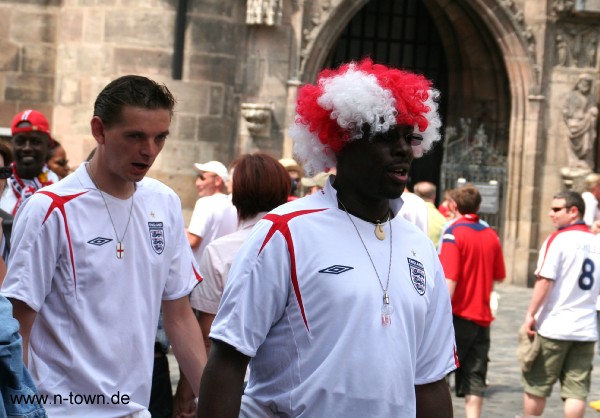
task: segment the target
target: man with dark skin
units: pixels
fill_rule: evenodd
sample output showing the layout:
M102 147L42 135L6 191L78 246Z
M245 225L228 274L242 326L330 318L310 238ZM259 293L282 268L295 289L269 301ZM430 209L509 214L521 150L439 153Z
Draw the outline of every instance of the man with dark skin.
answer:
M439 139L437 106L431 99L437 95L424 77L372 63L369 59L322 72L316 86L304 86L299 93L296 123L290 131L297 155L311 173L337 167L337 171L322 191L276 208L261 220L236 257L211 331L212 349L201 381L198 418L269 417L385 417L452 418L452 403L445 376L456 367L450 302L438 257L432 242L416 227L398 215L411 161ZM251 358L249 387L242 391L245 369Z
M46 163L49 145L52 140L48 121L41 112L34 110L25 110L14 117L11 126L12 137L11 141L14 155L13 174L8 180L8 184L3 193L0 203L0 208L14 215L21 204L25 200L40 188L54 183L59 180L56 174L49 170Z

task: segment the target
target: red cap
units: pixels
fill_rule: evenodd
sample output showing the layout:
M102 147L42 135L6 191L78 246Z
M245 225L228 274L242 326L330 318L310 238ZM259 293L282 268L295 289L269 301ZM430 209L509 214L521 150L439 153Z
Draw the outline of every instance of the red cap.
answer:
M12 136L18 133L36 131L46 133L49 137L50 140L52 140L48 121L42 113L38 111L29 109L17 114L13 119L11 126ZM17 127L22 122L28 122L31 124L29 125Z

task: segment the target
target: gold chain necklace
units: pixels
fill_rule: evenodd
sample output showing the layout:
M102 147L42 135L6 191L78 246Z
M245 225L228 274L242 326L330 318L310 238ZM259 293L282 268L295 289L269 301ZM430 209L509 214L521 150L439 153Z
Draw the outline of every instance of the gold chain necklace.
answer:
M383 304L381 308L381 322L382 326L387 326L391 325L391 316L395 310L391 304L388 292L392 260L392 252L393 248L392 241L393 236L392 231L391 217L388 213L388 218L387 220L390 230L389 262L387 279L385 287L384 287L377 270L372 258L362 237L356 225L352 219L344 204L338 198L338 202L342 207L348 218L354 227L357 234L367 254L375 273L383 293ZM376 237L381 240L385 239L385 234L383 234L383 238ZM377 234L377 227L376 229L376 236ZM377 225L380 226L379 222Z
M95 187L99 191L109 216L110 221L112 225L117 242L116 249L116 257L119 259L123 259L125 250L123 245L123 241L127 232L132 216L132 211L134 204L134 198L136 186L134 182L134 192L131 197L131 205L130 209L129 216L125 229L121 238L119 238L113 219L106 200L102 191L99 187L94 177L90 164L86 164L86 168Z

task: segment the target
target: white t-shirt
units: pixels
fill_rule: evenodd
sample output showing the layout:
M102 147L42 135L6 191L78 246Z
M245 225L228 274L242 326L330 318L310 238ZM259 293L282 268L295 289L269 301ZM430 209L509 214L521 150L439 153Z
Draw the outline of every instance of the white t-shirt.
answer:
M323 191L278 207L257 224L234 260L219 309L209 336L227 343L251 358L251 372L243 403L256 403L282 417L414 417L416 412L414 386L438 381L456 367L451 307L443 272L433 244L424 233L398 215L392 221L392 229L385 223L386 239L381 241L375 237L373 224L353 218L376 266L384 286L388 275L390 238L393 239L393 260L388 291L391 304L395 307L390 326L383 326L381 319L383 292L364 247L346 214L337 207L336 190L328 183ZM391 202L396 214L401 202Z
M424 200L415 194L406 192L402 194L403 205L398 214L415 225L426 234L428 234L428 209Z
M600 289L600 239L593 235L584 224L580 223L562 228L550 236L544 243L541 249L535 274L542 277L556 281L547 299L535 316L539 334L547 338L572 341L594 341L598 340L596 321L596 302Z
M595 197L591 192L583 192L582 195L585 205L585 211L583 221L589 226L593 225L593 221L600 220L600 211L598 208L598 201Z
M154 343L161 301L178 299L187 295L198 282L197 267L185 235L180 200L173 191L158 181L148 178L139 181L133 199L121 200L105 194L118 234L122 235L132 210L131 221L123 240L124 258L117 259L115 234L100 192L94 187L83 164L75 172L58 183L40 190L25 202L18 211L13 228L13 247L10 255L8 272L2 288L2 295L23 301L38 313L30 334L29 367L40 394L49 395L51 402L44 405L51 417L118 417L144 410L149 404L154 352ZM103 396L76 405L82 395ZM124 395L129 397L128 404L122 402ZM121 403L117 405L111 404L118 399ZM62 404L56 400L62 397Z
M199 264L205 248L214 240L235 231L237 227L237 213L228 196L222 193L218 193L213 195L204 197L197 200L189 225L188 230L191 233L202 238L200 246L193 250L196 260Z
M199 265L200 273L203 279L203 284L195 289L194 296L191 300L194 309L211 314L216 314L223 292L231 266L235 257L241 246L250 234L254 226L267 212L261 212L254 217L240 222L238 230L215 240L208 245L205 250L201 261Z

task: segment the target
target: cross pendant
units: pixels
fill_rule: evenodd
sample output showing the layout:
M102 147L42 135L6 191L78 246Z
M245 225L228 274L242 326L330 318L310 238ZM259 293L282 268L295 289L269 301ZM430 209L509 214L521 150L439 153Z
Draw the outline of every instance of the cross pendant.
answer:
M122 244L122 242L118 242L116 248L116 255L118 259L122 259L124 255L124 248Z

